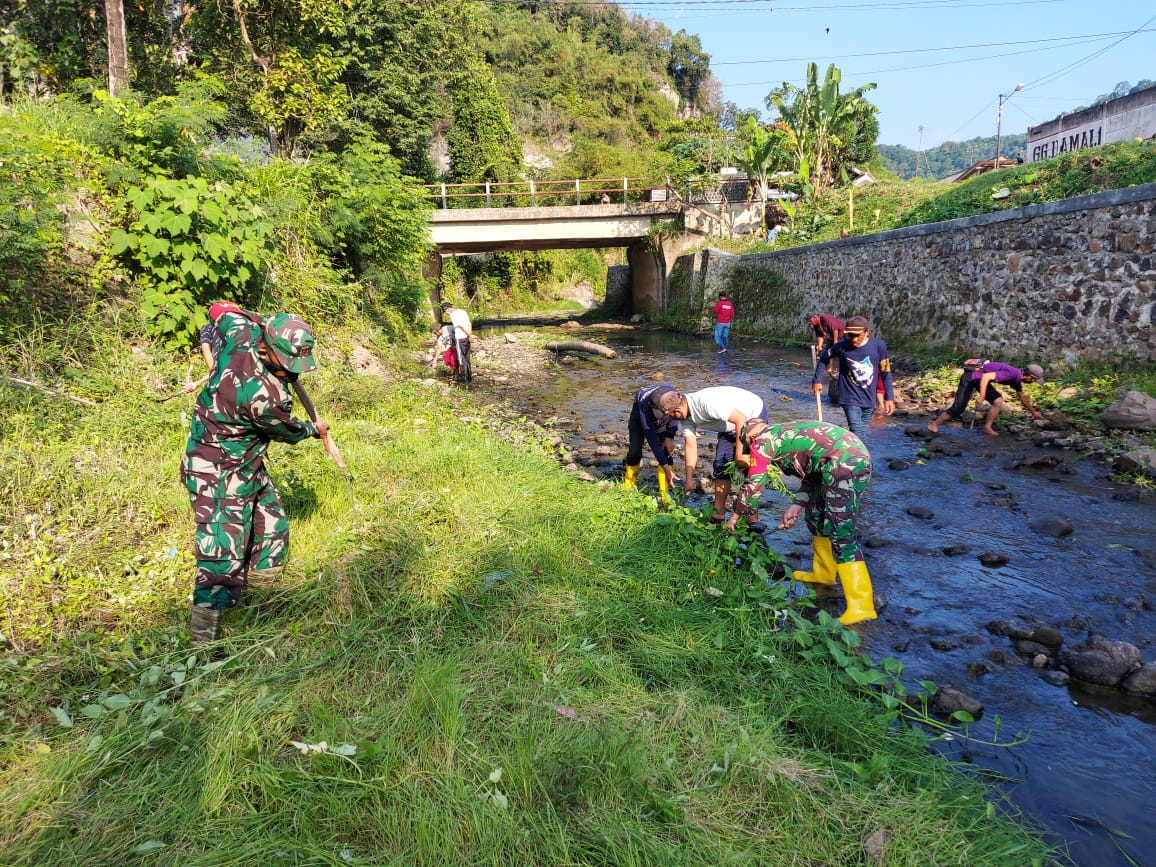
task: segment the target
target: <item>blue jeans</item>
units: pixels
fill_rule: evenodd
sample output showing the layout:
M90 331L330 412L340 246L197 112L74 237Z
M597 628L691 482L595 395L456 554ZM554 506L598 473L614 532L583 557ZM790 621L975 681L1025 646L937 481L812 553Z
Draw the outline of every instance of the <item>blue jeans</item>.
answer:
M730 324L726 323L716 322L715 326L714 337L716 344L724 351L728 349Z
M841 405L847 422L847 429L862 439L865 435L875 411L875 406Z

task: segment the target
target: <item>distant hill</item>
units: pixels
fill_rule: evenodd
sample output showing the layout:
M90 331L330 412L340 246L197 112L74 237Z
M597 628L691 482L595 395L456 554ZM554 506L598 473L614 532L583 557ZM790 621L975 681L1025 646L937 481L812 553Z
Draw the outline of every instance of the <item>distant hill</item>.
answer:
M919 166L919 177L931 179L941 179L957 174L982 159L990 159L995 156L996 136L974 138L965 142L946 142L936 147L924 150L920 153L905 146L877 144L877 150L885 167L903 179L910 179L915 176L917 157ZM1026 135L1019 134L1002 136L1000 144L1000 155L1021 158L1025 157Z

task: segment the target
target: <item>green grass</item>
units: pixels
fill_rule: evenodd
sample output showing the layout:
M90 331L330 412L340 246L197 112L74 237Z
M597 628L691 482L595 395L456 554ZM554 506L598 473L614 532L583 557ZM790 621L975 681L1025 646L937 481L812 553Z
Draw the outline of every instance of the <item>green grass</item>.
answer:
M290 512L293 549L281 579L224 616L228 634L215 654L188 652L185 636L192 524L176 473L187 423L188 398L158 405L151 399L184 379L184 361L140 353L112 340L92 375L121 384L94 410L27 390L6 389L0 456L15 472L6 482L0 542L7 648L0 660L0 848L9 864L171 863L192 864L545 864L862 863L866 838L884 832L887 863L1029 864L1047 851L1034 835L1002 818L979 786L930 753L924 733L905 728L854 688L823 647L851 648L838 626L788 618L784 584L765 586L754 565L735 565L736 540L700 527L691 516L662 517L647 497L581 482L559 471L538 434L485 417L467 398L405 381L359 376L330 363L309 377L322 415L329 418L355 478L347 483L314 442L272 447L270 465Z

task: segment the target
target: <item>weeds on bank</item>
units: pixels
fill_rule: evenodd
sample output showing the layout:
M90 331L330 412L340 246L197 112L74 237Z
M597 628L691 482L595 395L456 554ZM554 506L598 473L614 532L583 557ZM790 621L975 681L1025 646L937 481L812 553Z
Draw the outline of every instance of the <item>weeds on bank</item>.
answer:
M75 610L52 609L51 641L27 633L23 650L10 645L0 666L10 715L0 722L0 842L11 864L107 862L155 855L184 863L557 863L686 864L745 858L764 863L856 863L869 834L885 831L889 862L1027 863L1045 851L1037 839L988 810L981 790L926 753L926 736L896 727L854 634L824 615L813 625L778 575L779 557L750 537L720 533L684 511L658 515L651 499L583 484L559 472L536 437L519 445L515 429L488 421L462 398L414 383L395 386L322 368L315 392L354 473L347 483L312 443L272 448L270 466L284 493L293 531L291 559L276 586L254 589L226 618L227 636L215 654L190 653L185 642L191 524L176 475L187 406L151 404L130 376L117 406L89 412L26 396L18 455L25 464L6 539L21 556L41 544L69 564L53 577L45 570L20 592L35 596L75 588ZM179 550L158 566L135 583L143 596L118 600L107 579L129 551ZM100 637L83 613L82 589L119 612ZM71 478L67 462L86 447L102 472ZM27 533L32 514L69 515L56 529ZM18 449L6 427L2 448ZM134 620L142 604L156 614Z

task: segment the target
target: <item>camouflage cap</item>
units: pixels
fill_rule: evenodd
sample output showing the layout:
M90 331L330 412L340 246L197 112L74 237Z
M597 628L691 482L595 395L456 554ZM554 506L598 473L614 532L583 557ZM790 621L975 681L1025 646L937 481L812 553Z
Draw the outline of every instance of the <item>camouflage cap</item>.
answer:
M315 369L316 363L312 357L314 338L309 327L300 317L286 313L279 313L266 320L263 329L263 337L278 365L291 373L303 373Z

